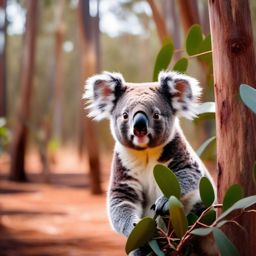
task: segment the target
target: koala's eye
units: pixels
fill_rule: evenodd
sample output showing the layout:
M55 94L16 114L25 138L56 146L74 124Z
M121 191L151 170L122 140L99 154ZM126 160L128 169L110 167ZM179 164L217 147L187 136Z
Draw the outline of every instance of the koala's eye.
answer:
M159 120L160 116L158 113L154 113L153 115L153 119L158 120Z
M128 118L128 114L129 113L125 112L123 114L123 119L127 120Z

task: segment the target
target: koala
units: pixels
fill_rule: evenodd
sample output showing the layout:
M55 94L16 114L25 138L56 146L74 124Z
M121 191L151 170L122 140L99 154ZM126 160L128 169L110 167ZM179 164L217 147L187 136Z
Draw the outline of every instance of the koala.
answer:
M93 76L87 80L84 98L88 100L89 117L99 120L107 117L110 121L110 127L115 143L110 181L107 197L108 213L110 222L114 230L128 237L135 224L144 216L154 217L156 211L159 214L168 212L168 199L164 197L153 177L153 169L156 164L162 164L170 168L176 175L181 187L182 200L185 206L185 213L202 208L199 193L199 181L202 176L207 176L214 185L210 174L185 137L179 124L179 117L185 117L191 120L197 115L198 99L201 93L201 89L197 80L189 76L175 72L167 72L161 71L158 77L158 82L138 83L127 83L121 74L105 72L101 74ZM135 255L147 255L141 253Z

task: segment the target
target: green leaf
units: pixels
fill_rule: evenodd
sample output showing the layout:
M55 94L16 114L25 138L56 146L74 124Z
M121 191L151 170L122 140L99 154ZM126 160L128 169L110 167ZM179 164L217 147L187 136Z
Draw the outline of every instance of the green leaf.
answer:
M237 249L234 245L220 229L216 228L213 229L213 234L215 241L216 244L220 252L221 256L238 256L240 255Z
M153 171L154 175L154 177L159 187L163 193L165 197L169 198L169 197L173 195L179 199L180 197L181 192L180 185L176 176L170 169L163 165L158 164L158 165L155 166Z
M212 157L216 152L216 137L214 136L204 142L196 151L197 155L202 159L206 160Z
M205 52L210 51L212 50L211 41L211 36L212 35L208 34L201 43L200 48L200 52Z
M170 206L169 210L170 216L170 220L172 224L174 231L177 237L182 238L182 237L186 232L188 228L188 224L187 219L185 214L183 205L182 204L175 196L171 196L169 200L169 204Z
M158 79L158 75L160 71L165 70L167 69L171 61L173 55L174 49L173 43L169 42L170 43L165 44L160 50L157 56L155 63L153 75L153 81L157 81Z
M225 211L229 208L235 203L239 200L243 198L244 194L244 192L242 188L239 184L234 184L229 187L229 188L226 192L223 201L223 211Z
M186 40L186 50L189 56L194 55L198 53L199 53L199 48L203 40L203 36L202 34L201 27L197 24L196 24L192 26L189 31Z
M256 186L256 162L254 163L253 172L253 180Z
M172 70L177 71L182 73L186 72L188 65L188 59L186 58L182 58L178 60L175 65L174 65Z
M207 119L214 119L215 117L215 111L216 113L215 106L215 102L204 102L206 103L203 103L199 106L198 111L197 118L196 116L195 121L199 121Z
M191 234L198 236L206 236L210 234L213 230L213 228L211 227L207 228L201 228L193 229L191 232Z
M250 86L246 84L241 84L240 87L240 94L241 98L245 105L249 108L255 113L256 113L256 89L255 89Z
M201 60L207 62L205 63L211 64L212 62L212 53L210 52L208 51L211 51L212 47L211 46L211 36L209 33L209 35L205 37L205 38L201 43L199 47L199 53L209 52L209 53L204 54L199 56L199 60L200 58Z
M219 222L218 223L216 226L218 228L219 228L226 224L226 223L230 223L229 222L228 220L223 220Z
M256 204L256 195L251 196L247 197L246 197L238 201L232 206L220 215L216 220L218 222L228 216L231 212L236 210L243 209L247 208L253 205L254 204Z
M213 187L210 181L207 177L202 177L200 180L199 186L200 196L202 201L206 207L208 207L212 205L215 199L215 195Z
M47 148L49 151L49 152L53 153L57 152L57 151L60 147L60 140L56 137L52 137L47 146Z
M127 254L128 254L132 251L142 246L153 238L155 234L156 230L156 222L152 218L146 217L145 217L136 225L130 234L127 240L125 248Z
M216 211L213 209L212 209L208 211L202 218L200 222L204 223L202 224L211 225L216 219Z
M191 226L192 225L197 221L198 217L197 215L192 212L191 212L187 215L188 225Z
M161 250L156 240L151 240L150 242L149 240L149 244L151 248L157 256L165 256L165 255Z

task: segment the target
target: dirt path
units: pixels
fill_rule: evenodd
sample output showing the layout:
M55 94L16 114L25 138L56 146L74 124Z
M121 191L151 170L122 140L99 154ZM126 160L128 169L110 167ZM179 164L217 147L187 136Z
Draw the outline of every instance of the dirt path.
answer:
M54 184L48 185L38 182L38 174L31 174L30 178L33 182L22 184L7 181L2 177L0 181L0 216L1 220L0 233L0 256L77 256L84 255L120 256L125 255L124 250L125 239L111 230L107 218L105 203L105 194L98 196L92 196L86 186L86 175L78 172L73 174L67 173L54 173L53 178Z

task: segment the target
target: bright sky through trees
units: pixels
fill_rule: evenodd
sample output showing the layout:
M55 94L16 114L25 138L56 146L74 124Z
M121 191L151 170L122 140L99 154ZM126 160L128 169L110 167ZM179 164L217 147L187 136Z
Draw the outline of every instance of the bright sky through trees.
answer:
M137 14L145 13L147 16L151 16L151 11L146 1L140 1L133 5L132 12L129 12L129 15L125 15L124 11L122 9L121 5L127 2L127 0L110 1L108 0L100 0L100 30L105 33L112 37L115 37L123 33L129 33L134 35L143 34L143 27L139 21ZM7 16L9 23L8 30L8 34L20 34L24 32L25 18L26 13L24 9L14 0L8 2L7 11ZM89 0L92 2L90 11L92 16L95 16L97 12L97 0ZM77 2L76 0L72 0L70 3L70 7L76 8Z

